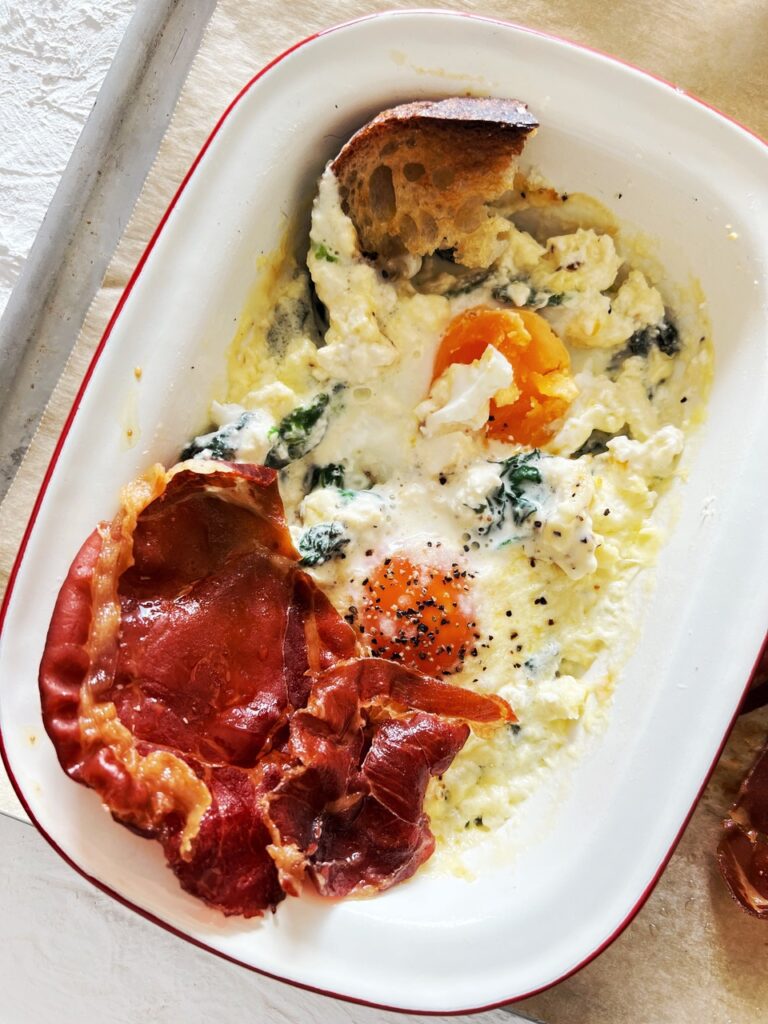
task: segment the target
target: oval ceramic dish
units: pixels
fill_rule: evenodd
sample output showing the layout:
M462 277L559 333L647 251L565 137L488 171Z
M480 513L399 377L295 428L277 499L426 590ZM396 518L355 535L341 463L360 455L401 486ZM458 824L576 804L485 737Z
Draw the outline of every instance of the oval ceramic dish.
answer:
M768 619L768 533L763 525L768 492L768 197L768 151L758 139L683 93L630 67L568 43L501 23L445 13L408 13L372 17L308 39L279 58L245 87L215 128L148 247L105 334L57 448L9 587L0 655L3 754L19 795L43 835L73 866L107 892L165 927L221 955L279 978L351 999L430 1013L483 1008L533 993L572 972L606 946L636 913L666 863L723 743L750 674ZM183 442L200 427L259 256L275 248L287 217L306 209L324 162L372 113L403 100L470 91L522 98L542 124L525 157L560 187L589 193L658 240L658 256L673 281L696 275L707 298L717 359L708 418L696 439L676 528L662 555L640 643L619 684L608 728L575 770L550 819L521 854L469 881L430 871L374 899L331 903L316 899L289 900L263 922L226 919L184 893L164 865L160 848L116 826L93 793L67 779L42 728L37 686L38 665L57 590L78 547L98 519L114 514L119 488L153 461L173 462ZM126 416L139 443L125 444Z

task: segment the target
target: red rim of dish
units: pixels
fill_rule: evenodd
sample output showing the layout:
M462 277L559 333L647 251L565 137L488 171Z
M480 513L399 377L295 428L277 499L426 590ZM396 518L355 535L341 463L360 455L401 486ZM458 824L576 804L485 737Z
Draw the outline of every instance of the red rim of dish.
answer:
M358 24L383 18L425 14L464 18L499 25L585 51L651 79L697 103L738 128L768 148L768 142L742 124L711 105L661 77L585 44L573 42L557 35L504 20L465 12L429 9L411 9L404 11L383 11L357 18L314 33L297 42L269 62L238 92L217 121L178 187L133 271L108 323L85 373L58 439L44 476L11 571L0 611L0 633L3 626L20 566L52 475L90 379L117 320L160 234L194 172L227 118L245 94L269 71L297 50L319 38ZM626 916L596 949L559 977L526 993L479 1006L450 1010L417 1010L378 1003L296 981L251 965L211 947L128 900L102 882L91 876L65 853L34 817L11 767L0 728L0 755L17 797L37 830L60 857L81 876L122 905L176 936L225 960L270 978L307 991L361 1005L398 1012L430 1016L449 1016L487 1011L534 996L567 979L589 964L617 939L645 904L678 845L725 746L762 655L768 650L768 635L766 635L741 696L712 762L672 844L651 879Z

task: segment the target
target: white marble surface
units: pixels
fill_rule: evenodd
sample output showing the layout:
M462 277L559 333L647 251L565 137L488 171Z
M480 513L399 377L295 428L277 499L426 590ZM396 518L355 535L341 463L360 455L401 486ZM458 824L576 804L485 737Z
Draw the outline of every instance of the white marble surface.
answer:
M137 1L132 0L0 0L0 215L0 315L4 309L67 162L93 104Z
M32 0L12 6L0 0L0 17L5 17L5 34L0 34L0 87L3 151L11 159L0 162L0 250L6 253L0 308L8 300L0 320L0 499L4 494L37 426L46 403L65 366L81 326L155 156L216 0L118 0L97 7L92 0ZM6 293L13 277L17 279L9 299ZM43 209L52 192L53 197L40 223Z

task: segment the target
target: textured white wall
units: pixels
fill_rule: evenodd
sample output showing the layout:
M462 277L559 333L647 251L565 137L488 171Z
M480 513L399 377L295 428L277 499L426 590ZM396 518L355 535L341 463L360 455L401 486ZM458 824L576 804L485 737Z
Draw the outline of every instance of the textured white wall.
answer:
M0 314L5 306L73 148L90 111L137 0L0 0Z
M328 1000L261 977L202 952L143 920L91 887L57 857L32 827L0 816L0 1024L78 1024L98 1020L108 1024L177 1024L185 1022L296 1024L413 1024L416 1019ZM0 0L0 314L4 307L136 4L155 0ZM474 1019L487 1024L508 1024L512 1017L500 1010Z

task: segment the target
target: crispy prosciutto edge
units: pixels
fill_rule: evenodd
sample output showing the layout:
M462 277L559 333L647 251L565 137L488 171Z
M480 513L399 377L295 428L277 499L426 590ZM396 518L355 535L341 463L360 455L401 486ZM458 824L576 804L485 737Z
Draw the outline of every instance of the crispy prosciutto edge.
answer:
M481 696L379 659L360 657L354 634L299 564L286 524L275 472L260 466L192 460L167 471L158 465L124 489L118 514L90 535L74 560L55 607L39 671L43 720L63 768L73 779L94 789L117 821L145 837L158 839L182 887L226 914L259 915L310 880L323 896L376 893L412 875L435 848L422 802L429 778L446 770L468 737L468 721L487 726L514 721L512 709L501 698Z

